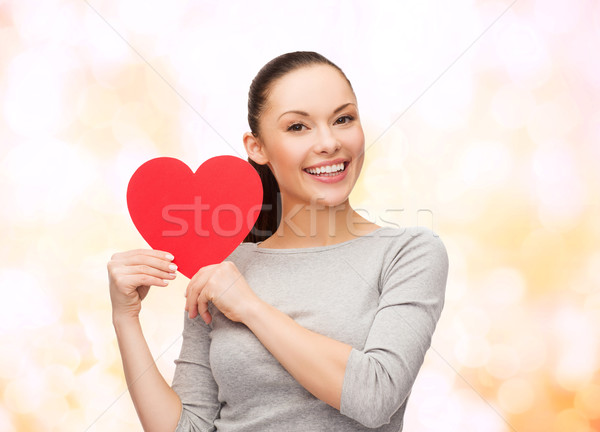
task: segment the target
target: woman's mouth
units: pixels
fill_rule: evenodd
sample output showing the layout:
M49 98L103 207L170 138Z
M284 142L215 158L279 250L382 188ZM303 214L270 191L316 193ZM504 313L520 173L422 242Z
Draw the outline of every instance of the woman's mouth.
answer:
M340 162L328 165L324 165L314 168L306 168L302 170L314 180L323 183L331 184L341 182L344 180L348 172L348 166L351 161L340 161Z
M341 162L337 164L328 165L315 168L309 168L303 170L311 175L318 177L335 177L340 175L344 173L349 163L348 161L344 162Z

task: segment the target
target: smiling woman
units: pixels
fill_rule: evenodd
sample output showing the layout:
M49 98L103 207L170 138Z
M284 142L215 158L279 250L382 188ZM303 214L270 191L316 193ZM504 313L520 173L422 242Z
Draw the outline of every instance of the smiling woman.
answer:
M153 363L139 324L141 301L152 285L164 286L176 276L172 256L163 251L139 250L115 254L108 264L114 323L130 393L145 431L212 431L401 431L408 398L443 308L449 260L443 243L433 231L418 227L381 227L361 217L350 205L349 196L360 175L364 157L364 138L356 97L343 71L324 57L314 52L293 52L275 58L261 69L251 85L249 96L249 131L242 136L249 160L262 177L264 203L260 217L247 238L220 264L205 266L194 275L187 288L182 347L171 388Z
M364 158L364 135L360 121L356 98L348 81L337 67L324 63L318 55L303 53L295 56L305 56L306 60L314 62L292 70L272 83L259 73L251 89L257 92L268 90L268 98L255 130L244 135L244 141L251 163L263 166L262 170L268 169L275 178L281 193L282 214L286 215L308 204L307 209L314 210L316 205L330 208L335 213L339 224L344 226L346 217L366 222L355 213L348 204L348 197L358 179ZM286 223L276 234L275 239L285 239L290 245L307 237L300 234L294 239L285 235ZM328 230L317 230L315 235L328 234ZM350 234L336 231L337 238ZM275 242L273 238L264 243L272 246ZM284 57L277 59L278 63L286 63ZM268 191L264 196L273 196ZM320 241L329 241L323 236ZM250 101L257 99L251 95ZM248 111L253 112L253 106Z

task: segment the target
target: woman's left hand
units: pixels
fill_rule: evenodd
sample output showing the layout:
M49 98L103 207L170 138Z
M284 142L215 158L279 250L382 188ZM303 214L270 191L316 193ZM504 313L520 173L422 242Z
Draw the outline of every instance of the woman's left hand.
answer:
M233 262L224 260L222 263L202 267L191 279L186 290L186 304L185 309L188 313L190 319L194 319L199 313L207 325L212 321L212 317L208 311L208 301L212 302L226 317L235 322L242 322L247 310L259 300Z

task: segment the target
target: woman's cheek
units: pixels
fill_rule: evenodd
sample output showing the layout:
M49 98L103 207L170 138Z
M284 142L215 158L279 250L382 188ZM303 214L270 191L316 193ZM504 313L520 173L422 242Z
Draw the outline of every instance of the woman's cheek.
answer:
M362 129L358 128L348 132L350 133L346 137L346 144L353 150L356 155L362 152L365 142L364 133L363 135Z

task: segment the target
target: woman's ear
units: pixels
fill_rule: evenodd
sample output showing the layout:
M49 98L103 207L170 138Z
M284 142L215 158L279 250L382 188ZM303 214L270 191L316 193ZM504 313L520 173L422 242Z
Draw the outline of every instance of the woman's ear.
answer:
M258 138L250 132L246 132L243 136L243 143L249 158L259 165L263 165L267 163L268 159L264 151L264 147Z

